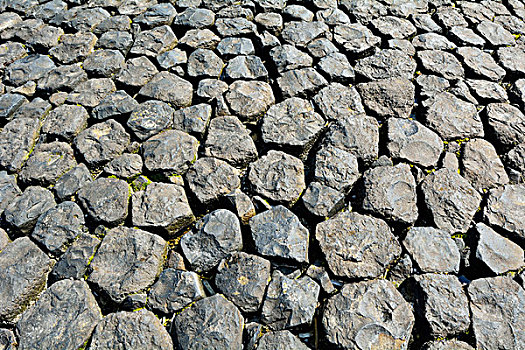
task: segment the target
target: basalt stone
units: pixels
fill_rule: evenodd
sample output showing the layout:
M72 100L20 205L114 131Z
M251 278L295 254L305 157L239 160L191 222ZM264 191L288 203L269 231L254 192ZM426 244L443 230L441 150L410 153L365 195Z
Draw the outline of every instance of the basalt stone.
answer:
M457 334L465 331L469 328L470 322L469 302L460 282L456 276L451 275L429 274L414 276L417 286L415 290L415 305L416 315L420 318L419 322L423 322L428 325L432 336L437 337Z
M345 284L340 292L326 301L322 317L322 325L329 343L344 349L385 348L406 350L414 322L414 317L409 304L403 298L390 281L378 279L378 280Z
M76 240L69 246L53 268L50 275L50 279L55 280L70 279L82 280L86 274L87 267L90 263L101 240L91 235L84 233L80 233Z
M423 67L432 73L443 77L449 80L458 80L464 78L464 70L461 64L453 54L439 50L423 50L418 52L418 57Z
M521 173L523 178L525 175L525 143L521 143L509 151L505 156L505 165L512 169L510 170L514 170Z
M365 25L367 24L375 18L387 15L387 7L382 3L376 0L361 0L353 1L343 0L341 3L341 7L348 11L348 13L356 17L357 21Z
M406 19L401 18L392 16L383 16L385 17L380 17L373 20L371 22L375 29L379 31L383 35L393 38L398 39L402 39L410 37L416 33L416 28L411 22Z
M483 114L490 130L492 134L501 145L508 147L520 143L525 142L525 116L520 109L512 105L503 103L491 103L486 106Z
M17 60L12 63L6 68L5 75L5 81L16 86L19 86L33 80L35 81L42 77L51 70L56 67L53 61L45 55L33 54Z
M221 37L236 36L241 36L253 34L256 32L256 25L251 21L245 18L236 17L234 18L220 18L216 21L215 26L218 33Z
M283 97L305 96L311 93L314 93L321 88L328 84L325 78L313 68L304 68L284 72L281 77L277 78L277 81Z
M148 295L148 306L151 308L164 314L170 314L178 311L195 301L202 299L206 296L199 276L194 272L178 270L171 268L167 268L160 274L159 278L152 287Z
M184 189L180 186L173 184L155 183L151 183L142 191L135 192L132 197L132 220L133 224L140 227L151 228L158 227L162 228L170 233L173 233L185 227L194 221L195 218L189 205Z
M72 64L70 65L63 65L55 68L46 73L43 77L38 80L38 89L47 92L53 92L59 90L71 91L79 84L89 79L85 70L77 64Z
M220 76L224 66L224 62L213 51L206 49L197 49L190 54L188 58L187 68L187 72L189 76L194 77L218 77Z
M183 37L179 40L179 44L187 46L191 48L197 49L214 50L222 39L212 31L208 29L192 29L187 31ZM215 58L212 54L207 57L211 57ZM206 58L201 56L203 60ZM205 62L200 63L205 65Z
M197 157L198 142L196 138L184 132L176 130L167 130L148 139L142 146L144 162L147 169L151 171L167 171L181 175L185 173L195 161Z
M120 303L127 295L139 292L151 286L162 269L162 263L167 251L167 243L159 236L137 229L120 226L107 232L89 267L89 275L88 282L93 283L97 290L103 293L103 296L110 298L113 302Z
M358 23L354 24L349 24L339 25L334 28L334 41L338 44L349 54L358 56L370 52L373 48L381 43L380 37L375 36L368 28Z
M270 150L267 154L251 164L249 171L248 179L256 192L274 201L288 204L292 204L297 201L303 191L306 187L304 177L304 164L297 158L280 151Z
M22 193L20 189L17 184L15 176L9 174L5 171L0 171L0 216L5 209L13 199Z
M72 196L82 187L87 183L93 181L91 174L85 164L79 164L67 172L58 179L54 187L55 193L60 200L64 200Z
M218 265L222 259L226 258L231 254L242 249L243 243L239 221L233 212L223 209L218 209L205 216L197 222L193 230L182 237L181 242L182 251L193 269L198 272L209 271Z
M126 348L131 347L153 349L165 349L169 350L173 349L173 343L169 334L162 324L158 317L150 311L141 308L140 310L131 312L122 311L109 314L98 324L93 333L90 345L90 349L104 350L115 349L122 347Z
M22 58L28 53L22 44L15 42L9 41L0 45L0 70L4 71L3 70L12 63Z
M507 184L509 179L502 163L493 145L489 142L483 139L474 139L467 142L462 153L462 158L463 176L479 191L496 187Z
M221 56L232 56L234 57L238 55L254 55L255 51L253 43L250 38L234 37L228 37L221 40L218 44L216 48Z
M141 156L137 154L125 153L115 158L104 167L104 171L109 174L122 178L129 178L133 177L142 173L143 162Z
M62 142L54 142L50 143L38 144L19 173L19 180L25 184L47 186L55 184L60 177L76 165L73 149L67 144Z
M430 227L413 227L408 232L403 242L404 247L409 253L419 268L423 272L446 273L458 273L460 265L460 253L458 247L448 232Z
M286 23L285 27L281 33L281 36L284 41L288 43L293 44L298 47L304 47L310 42L318 37L327 35L329 31L329 27L325 23L317 21L307 22L297 21L294 21Z
M476 230L478 238L476 249L476 259L481 261L495 274L501 274L511 270L517 270L524 265L524 253L520 246L505 238L489 227L482 223L478 223L476 226Z
M297 20L307 22L311 22L314 18L314 13L305 7L301 5L287 5L283 10L283 16L284 14L286 19L288 17L294 20Z
M48 115L52 107L49 102L41 98L37 97L32 100L31 102L22 104L13 114L13 118L30 118L42 120Z
M119 50L123 54L127 54L131 48L133 44L133 38L131 34L127 32L123 31L109 31L102 34L97 42L96 47L99 48L114 50Z
M188 81L166 71L164 71L157 74L145 85L140 89L139 94L146 97L163 101L171 104L176 107L184 107L192 104L193 90L192 84Z
M0 253L0 276L3 282L0 287L0 303L1 307L0 316L1 323L11 323L16 321L18 315L22 313L38 296L45 287L48 273L52 266L52 262L28 237L22 237L8 244Z
M242 315L235 305L219 294L217 294L198 301L193 304L174 317L173 320L171 333L180 349L187 350L195 350L203 348L213 348L219 350L239 350L243 349L242 340L244 324L244 320Z
M271 87L267 82L253 81L247 81L239 80L231 84L228 91L225 96L233 112L240 116L244 120L257 120L269 107L275 103L275 98Z
M280 73L291 70L312 66L313 60L309 55L298 49L294 46L287 44L277 46L270 50L269 54L273 62L277 69Z
M44 188L36 186L28 186L21 195L13 199L9 204L4 211L5 220L9 226L25 234L26 234L32 231L40 215L52 208L56 205L52 192Z
M498 83L490 81L477 79L467 79L466 82L467 86L469 87L473 94L479 101L496 102L504 102L508 101L508 97L507 93L504 88L499 85Z
M110 77L119 72L123 68L125 60L124 56L117 50L97 50L90 55L84 60L83 64L83 68L90 74L94 76Z
M277 257L294 260L300 263L308 261L308 256L309 234L308 229L302 225L298 217L286 207L279 205L269 210L259 214L250 219L249 223L253 239L258 253L266 256Z
M384 273L386 269L401 253L401 248L390 228L383 220L368 216L346 211L318 224L316 228L316 238L325 257L331 271L336 275L351 278L375 278Z
M130 113L137 109L140 104L123 90L118 90L108 95L102 100L101 100L99 105L95 107L92 111L92 116L97 119L106 119L112 117L117 117L117 118Z
M212 107L208 104L201 104L195 105L188 107L180 109L174 112L173 117L173 126L174 128L191 134L195 134L202 137L207 129L209 123L212 116Z
M324 144L333 146L344 150L355 155L357 158L367 162L374 160L378 154L379 132L379 125L376 119L372 117L364 115L357 115L353 116L345 116L333 124L329 127L324 140Z
M452 232L466 232L476 212L481 201L481 197L468 181L456 172L445 168L443 168L428 175L423 181L421 187L424 197L424 202L431 215L434 222L438 228Z
M416 82L420 90L420 95L423 99L434 96L444 91L450 87L450 83L447 79L433 75L421 74L416 78Z
M361 98L354 86L350 87L337 83L333 83L321 89L315 96L313 100L326 119L333 121L334 120L342 119L346 116L351 116L365 113Z
M425 124L437 132L444 140L451 140L472 137L484 137L483 125L479 116L475 105L464 101L447 92L443 92L435 96L429 103L428 107L425 112Z
M485 40L475 33L472 29L458 26L450 28L449 35L454 42L459 45L464 46L469 46L482 47L486 44Z
M76 237L82 233L84 222L84 216L81 209L76 203L69 201L64 201L55 207L47 211L40 216L31 235L32 238L54 255L60 255L65 252L67 248Z
M475 350L469 344L462 341L459 341L455 339L449 340L441 340L428 342L424 344L422 350Z
M405 53L399 50L385 49L383 50L379 50L373 55L360 59L358 59L354 67L356 73L370 80L374 80L400 77L398 78L412 79L416 69L416 61L411 57Z
M256 79L265 78L268 76L268 72L265 67L262 60L257 56L252 55L246 56L241 55L231 59L228 63L225 69L225 77L232 80L239 79Z
M128 215L128 205L130 194L130 190L129 186L125 181L113 178L99 178L91 182L85 184L79 191L77 196L80 203L83 208L88 214L90 218L96 222L110 225L114 225L122 223Z
M344 83L353 80L355 76L355 73L350 63L345 55L336 51L321 58L317 66L319 70L329 77L330 80Z
M203 79L199 82L196 93L199 97L207 100L220 99L225 92L228 91L228 84L223 81L216 79Z
M514 185L507 185L493 189L489 193L486 205L483 212L484 216L486 222L507 232L513 237L517 239L525 239L525 223L523 220L524 209L523 204L525 196L525 184L516 184Z
M293 278L293 276L286 276L276 269L273 274L267 291L262 309L262 321L274 330L280 330L310 323L314 315L315 310L320 289L319 285L306 275L299 278Z
M240 187L241 184L239 176L239 172L225 161L210 157L205 157L197 160L187 172L185 176L190 190L201 204L209 204L216 201L223 196Z
M89 339L93 330L102 317L100 309L86 281L64 280L55 283L42 294L35 305L23 314L22 318L17 324L17 331L20 336L18 349L33 349L41 347L48 348L77 349L83 346Z
M416 183L408 164L400 163L395 166L380 166L367 170L363 175L364 190L363 209L379 215L389 220L412 224L418 219L418 213L416 195Z
M178 66L182 64L187 63L187 56L186 52L176 48L165 52L161 54L156 57L157 61L161 67L165 69L169 69Z
M130 53L138 55L155 56L171 49L177 44L178 40L171 28L169 26L163 25L164 26L157 27L153 29L140 32L136 37L133 45L130 51Z
M358 84L357 89L365 106L380 117L389 117L394 116L402 118L408 118L413 108L415 97L415 86L409 80L396 78L394 79L379 80L373 82Z
M81 106L64 104L52 110L46 118L42 126L42 132L52 137L55 137L69 141L80 133L86 126L89 115L86 109Z
M429 50L452 50L457 48L455 44L450 41L445 37L439 34L433 33L426 33L415 36L412 40L412 44L416 49Z
M257 349L264 350L284 350L288 349L305 350L309 349L305 344L300 341L300 339L287 330L282 330L263 334L258 342Z
M149 100L137 106L131 114L127 122L127 126L134 132L135 136L141 140L145 140L152 136L169 127L172 123L174 110L169 104L161 101Z
M476 28L480 35L484 37L491 46L500 46L515 45L515 39L513 35L502 26L489 20L485 20L478 24Z
M144 12L135 18L134 17L134 22L146 25L148 27L155 27L163 25L170 25L174 18L177 13L175 8L171 4L167 3L160 3L162 4L157 4L150 7Z
M67 98L68 102L75 104L79 104L86 107L95 107L108 95L116 90L115 84L111 79L107 78L100 78L96 79L91 79L84 82L80 84L69 94Z
M266 288L270 278L270 261L255 255L251 255L243 252L237 252L232 254L229 258L222 260L218 267L217 273L215 279L215 283L221 292L239 308L242 312L257 312L262 303Z
M348 192L359 177L359 173L357 157L353 154L342 149L328 145L329 146L324 146L316 153L315 160L314 178L318 182L342 192Z
M24 96L18 94L8 93L0 96L0 118L3 120L10 120L15 112L23 105L29 102Z
M50 55L57 59L59 61L64 64L74 63L82 60L92 53L97 40L97 36L89 32L79 32L75 34L65 34L60 37L60 43L56 46L49 50Z
M308 212L316 216L323 217L328 217L332 216L344 206L345 194L330 187L317 182L311 182L301 198L304 205Z
M403 159L426 167L435 166L437 163L443 150L443 144L438 135L417 121L398 118L389 118L387 121L387 147L391 157L396 158Z
M125 130L122 125L111 119L110 120L96 124L80 133L74 140L75 148L80 152L87 163L93 166L100 165L109 161L123 152L130 142L130 136Z
M389 50L390 49L396 49L401 51L409 55L409 56L413 56L416 54L416 50L410 41L405 39L391 39L387 42Z
M525 75L525 49L521 46L515 46L513 47L502 47L497 51L498 55L499 62L508 72L520 75Z
M158 71L154 64L145 56L139 56L139 57L130 59L126 61L126 64L117 76L117 80L122 83L131 86L139 87L144 85L156 75Z
M185 26L193 28L200 28L209 27L213 25L215 20L215 13L208 9L190 7L175 16L173 25Z
M499 81L505 77L506 73L503 68L497 65L493 57L488 53L474 47L462 47L457 50L457 52L462 58L467 70L478 76L494 81Z
M263 119L261 128L262 138L264 142L278 145L284 147L295 148L301 151L309 148L315 141L317 137L324 127L325 123L323 118L315 112L313 106L307 101L299 98L293 97L270 107Z
M499 276L501 277L485 278L479 279L472 281L468 288L468 291L472 313L472 326L474 333L477 349L495 349L499 348L512 349L516 350L522 348L525 344L525 339L522 332L516 332L517 329L522 329L525 324L524 310L525 308L525 292L521 287L508 276Z

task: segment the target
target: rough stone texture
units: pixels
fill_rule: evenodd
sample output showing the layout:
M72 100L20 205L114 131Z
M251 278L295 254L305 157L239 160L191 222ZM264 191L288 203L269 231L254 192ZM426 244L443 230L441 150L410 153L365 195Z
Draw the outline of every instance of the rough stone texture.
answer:
M271 87L268 83L259 81L250 81L238 80L229 86L229 90L225 95L227 101L232 111L238 115L243 120L257 120L271 105L275 103L275 98Z
M502 349L521 349L525 344L525 336L522 332L517 331L525 326L524 310L525 308L525 293L523 289L509 277L505 276L490 278L483 278L475 280L469 285L468 290L472 314L472 325L476 342L476 348L484 350L499 348Z
M397 79L386 79L368 83L358 84L357 88L365 106L380 117L391 117L396 116L402 118L408 118L412 110L415 96L415 87L409 80L396 78Z
M437 132L443 139L448 140L460 139L470 137L484 137L483 125L474 104L462 100L447 92L444 92L437 95L431 100L425 113L425 120L426 125Z
M430 167L436 165L443 150L443 143L437 134L417 121L398 118L389 118L387 122L387 146L390 156L394 158L404 159L412 163L418 164L424 167Z
M172 329L172 334L180 348L184 350L195 350L205 348L240 350L242 349L242 337L244 325L244 320L241 314L234 304L229 301L219 294L200 300L174 317Z
M291 349L302 350L306 350L309 348L300 341L298 337L295 336L290 332L286 330L281 330L268 333L262 335L258 342L257 349L264 350L282 350Z
M372 278L377 277L384 273L386 269L401 253L401 247L386 223L380 219L352 212L346 211L316 225L316 238L325 257L331 271L336 275L351 278Z
M79 280L85 277L86 270L101 240L89 234L81 233L78 237L69 247L61 257L51 272L50 277L53 280L58 280L71 278Z
M67 172L58 179L54 187L55 193L60 200L64 200L72 196L82 187L93 180L88 168L87 168L85 164L79 164Z
M130 194L130 187L125 181L113 178L99 178L91 182L85 184L79 191L77 196L80 203L91 219L97 222L112 225L123 223L128 214L128 205Z
M168 171L180 175L186 172L189 167L195 162L197 155L198 142L196 138L184 132L176 130L167 130L148 139L142 146L144 164L149 171Z
M177 107L183 107L191 105L193 94L193 87L190 82L166 71L159 72L152 78L140 89L139 94L146 97L159 100L170 103Z
M401 163L395 166L380 166L366 171L363 175L363 180L365 191L365 195L363 201L363 209L379 215L390 220L411 224L417 220L418 214L416 195L416 183L412 175L408 164Z
M4 216L5 220L10 227L26 234L32 231L40 215L52 208L56 205L53 194L48 190L44 188L36 186L28 186L21 195L15 198L9 204L4 211Z
M473 350L475 349L465 342L453 339L451 340L442 340L429 342L424 344L423 350Z
M454 232L466 232L474 215L476 212L481 201L481 197L468 181L456 172L445 168L436 171L428 175L423 181L421 187L424 197L424 202L431 215L436 226L441 229Z
M316 104L326 119L331 120L337 120L342 119L346 116L351 116L365 113L365 110L362 104L361 98L355 87L348 87L338 83L333 83L322 89L319 93L315 95L314 100Z
M320 289L319 285L313 281L310 277L306 276L298 278L293 278L293 276L286 276L276 269L273 274L267 291L262 309L262 321L274 330L278 330L310 323L314 315L317 299Z
M327 186L329 186L339 191L348 192L359 177L359 173L357 157L353 154L342 149L328 145L321 148L316 154L314 176L315 180Z
M178 270L171 268L167 268L160 274L159 278L151 288L148 294L148 303L149 307L162 313L169 314L176 312L182 309L193 302L201 299L205 297L205 293L199 276L194 272Z
M122 312L112 313L107 316L96 326L89 349L95 349L138 348L159 349L173 349L172 339L157 317L150 311L142 309L134 312Z
M11 172L19 170L33 148L38 137L40 129L40 124L37 119L27 118L17 118L6 124L0 132L0 166Z
M225 160L236 166L242 166L256 159L257 157L257 150L253 140L250 136L249 130L242 124L238 118L229 116L220 116L211 120L208 130L208 135L204 144L205 147L204 152L206 156L211 156Z
M89 115L86 109L82 106L64 104L52 110L46 118L42 126L42 132L52 137L55 137L69 141L80 133L87 126L87 122Z
M83 281L65 280L55 283L42 294L36 304L25 313L17 324L17 330L20 335L18 349L33 349L42 347L46 348L77 349L83 346L88 340L97 323L102 319L101 311L87 283Z
M482 139L473 139L466 143L462 154L463 176L479 191L496 187L507 184L509 179L506 173L502 162L498 156L494 147L490 142Z
M141 140L145 140L152 136L169 127L172 123L174 110L166 102L151 100L143 103L133 110L130 117L127 122L127 126L134 132L135 136Z
M270 261L256 255L252 255L241 252L237 252L232 254L229 258L222 260L218 267L215 283L218 289L243 312L257 312L262 303L266 288L270 278Z
M425 274L414 277L417 284L415 299L416 299L416 315L421 318L421 321L428 325L432 336L436 337L445 336L466 331L470 324L469 302L460 282L457 277L452 275L430 274Z
M16 197L22 193L22 192L18 186L14 175L10 175L5 171L0 171L0 216L12 200Z
M257 193L274 201L290 204L295 203L305 189L304 170L304 164L297 158L280 151L270 150L267 154L251 164L249 172L248 178Z
M269 210L259 214L250 219L250 227L252 235L257 251L261 254L266 256L292 259L298 262L308 262L308 254L309 232L301 223L296 215L284 206L280 205Z
M159 236L137 229L120 226L107 232L89 267L89 275L88 282L92 283L105 297L116 303L120 303L127 295L139 292L152 285L161 270L163 259L167 252L167 242Z
M345 197L344 193L338 191L330 187L317 182L311 182L305 192L301 199L306 209L315 216L326 217L332 216L344 206L344 201Z
M345 284L340 292L328 300L322 316L322 325L328 340L332 345L347 349L363 349L370 348L407 349L411 331L414 324L414 317L409 305L391 283L385 280L376 280Z
M504 273L510 270L516 270L524 265L524 252L519 246L508 239L503 237L489 227L482 223L478 223L476 226L476 231L479 237L476 248L476 258L483 262L493 273L498 274Z
M456 244L448 232L430 227L413 227L408 232L402 244L417 264L421 272L446 273L458 273L460 266L460 253Z
M52 262L28 237L23 237L17 239L5 247L0 253L0 276L3 282L0 287L0 321L3 323L10 323L16 320L17 316L23 312L33 301L37 299L39 294L45 287L48 274L52 266Z
M205 205L217 200L237 188L241 186L239 175L237 170L226 162L222 160L210 157L199 158L188 171L185 176L190 190L200 202Z
M199 272L211 270L218 265L223 258L227 258L231 254L242 249L243 245L240 224L238 218L230 211L223 209L218 209L208 214L198 221L192 231L187 233L182 237L181 242L182 251L192 267L194 269Z
M492 56L488 53L484 52L478 48L472 47L460 47L457 52L462 58L464 63L467 70L472 72L476 75L494 81L500 81L506 74L505 70L496 64Z
M525 212L525 184L516 184L514 185L508 185L490 190L486 205L483 212L485 220L491 225L502 229L517 239L525 239L525 223L522 218Z
M506 147L510 147L519 143L525 142L525 115L520 110L520 109L512 105L503 103L492 103L487 105L483 112L484 117L490 130L496 139L498 143Z
M157 183L151 183L142 191L138 191L132 194L132 219L133 225L146 228L161 228L170 233L174 233L194 222L195 218L189 204L184 190L181 186L173 184Z
M374 80L400 77L398 78L412 79L416 69L416 64L415 60L400 50L378 50L375 54L368 57L357 60L356 64L354 68L357 74L359 74L370 80Z

